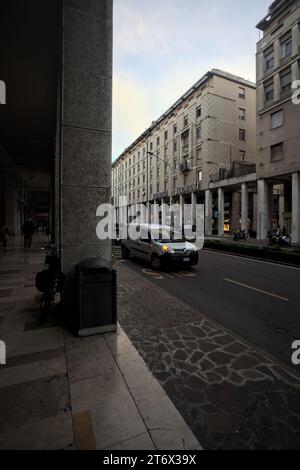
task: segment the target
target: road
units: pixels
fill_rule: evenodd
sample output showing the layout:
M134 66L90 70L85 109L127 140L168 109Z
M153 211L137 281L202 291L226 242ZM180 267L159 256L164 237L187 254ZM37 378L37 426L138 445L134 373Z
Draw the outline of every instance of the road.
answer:
M251 259L207 251L201 251L199 259L199 265L185 272L153 272L147 264L135 259L131 259L126 262L126 266L140 273L161 287L212 319L283 362L291 366L291 345L294 340L300 340L300 269ZM299 367L294 366L299 372Z

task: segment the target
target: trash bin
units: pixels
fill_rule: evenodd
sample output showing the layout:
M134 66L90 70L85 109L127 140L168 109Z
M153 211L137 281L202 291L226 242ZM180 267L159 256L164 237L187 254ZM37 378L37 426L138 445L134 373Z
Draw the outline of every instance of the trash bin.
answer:
M117 292L116 272L112 267L111 263L101 258L89 258L79 263L76 267L76 274L78 285L78 336L87 336L107 332L116 331L117 327L117 301L116 290Z

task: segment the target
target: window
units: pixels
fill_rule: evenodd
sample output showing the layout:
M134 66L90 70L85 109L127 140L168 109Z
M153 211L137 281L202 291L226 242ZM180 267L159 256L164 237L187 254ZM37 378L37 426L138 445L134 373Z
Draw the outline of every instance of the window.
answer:
M184 119L184 127L188 126L188 116L185 116Z
M174 166L173 164L174 168L174 171L178 170L177 169L177 161L178 160L174 159Z
M168 188L168 183L166 180L164 183L164 191L166 192Z
M174 123L173 130L174 135L176 135L177 131L177 125L175 124Z
M275 129L282 126L283 124L283 110L280 110L276 112L271 114L271 129Z
M153 149L153 143L151 141L150 146L150 151L154 150Z
M239 150L239 157L240 161L243 161L241 162L245 161L246 152L243 150Z
M269 71L269 70L273 69L274 65L274 51L273 46L270 50L270 48L266 51L264 53L265 67L265 71Z
M201 116L202 110L201 111L201 106L200 106L196 108L196 117L198 120Z
M202 181L202 175L203 177L202 173L202 169L198 169L200 170L197 170L197 181L200 182Z
M196 137L197 139L201 139L202 130L200 125L199 127L196 128Z
M165 131L164 135L164 139L166 143L168 139L168 131Z
M158 182L156 186L157 194L159 192L160 188L159 184Z
M245 141L246 139L246 131L243 129L239 129L239 140L241 141Z
M239 98L244 99L245 99L246 95L246 91L245 88L239 87Z
M271 162L275 162L283 159L283 145L284 144L281 143L271 146Z
M274 98L274 83L272 78L272 81L266 83L264 88L265 90L265 101L268 102L273 100Z
M177 141L174 141L173 146L173 151L176 152L177 150Z
M160 143L160 139L161 138L157 137L157 147L159 147Z
M293 37L289 36L281 40L281 56L283 59L291 55L292 53L292 38Z
M201 160L201 150L202 150L201 146L198 146L197 150L196 148L196 157L197 161Z
M284 93L288 93L290 90L291 92L291 83L292 81L291 70L290 68L286 70L280 75L281 92Z
M244 120L245 120L246 116L246 110L242 108L239 108L239 119Z

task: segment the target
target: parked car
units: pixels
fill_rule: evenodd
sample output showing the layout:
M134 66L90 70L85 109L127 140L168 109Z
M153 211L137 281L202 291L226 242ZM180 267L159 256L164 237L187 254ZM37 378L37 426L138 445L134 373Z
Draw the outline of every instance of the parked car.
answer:
M136 224L131 224L130 227L137 230L137 227L140 227L140 236L138 240L133 240L129 238L122 240L121 245L122 255L124 259L128 259L131 255L150 262L153 269L158 270L166 266L182 266L189 267L198 264L198 249L194 244L184 240L180 234L170 227L159 225L142 224L139 226Z

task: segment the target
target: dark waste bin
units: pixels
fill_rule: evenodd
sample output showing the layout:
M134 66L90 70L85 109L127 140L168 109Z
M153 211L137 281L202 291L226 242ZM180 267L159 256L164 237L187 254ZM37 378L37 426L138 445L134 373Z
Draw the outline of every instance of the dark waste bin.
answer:
M79 336L85 336L107 332L116 331L117 327L117 291L116 272L112 267L111 263L101 258L100 257L87 259L79 263L76 267L76 274L78 285L78 332Z

